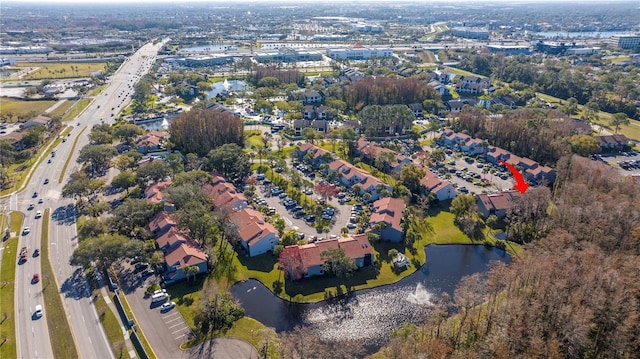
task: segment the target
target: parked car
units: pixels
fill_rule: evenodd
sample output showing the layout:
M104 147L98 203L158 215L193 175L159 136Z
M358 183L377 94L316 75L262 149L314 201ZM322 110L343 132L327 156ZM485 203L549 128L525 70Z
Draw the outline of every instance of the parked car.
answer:
M162 304L160 308L161 312L165 312L170 310L174 308L176 305L176 303L174 302L170 302Z

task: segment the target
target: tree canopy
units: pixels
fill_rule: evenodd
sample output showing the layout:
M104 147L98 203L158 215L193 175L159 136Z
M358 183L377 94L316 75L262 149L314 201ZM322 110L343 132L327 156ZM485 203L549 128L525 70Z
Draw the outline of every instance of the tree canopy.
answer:
M169 128L172 143L183 153L195 153L201 156L207 155L211 150L226 144L236 144L240 146L244 145L243 130L242 120L230 112L225 112L208 109L198 108L193 108L189 111L183 113L171 122Z

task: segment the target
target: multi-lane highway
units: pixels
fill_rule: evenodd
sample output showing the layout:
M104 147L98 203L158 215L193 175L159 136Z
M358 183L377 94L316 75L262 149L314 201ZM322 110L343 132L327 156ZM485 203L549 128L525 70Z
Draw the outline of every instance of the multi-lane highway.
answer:
M133 94L133 87L137 80L150 69L162 43L145 45L123 63L118 71L110 77L108 87L71 123L74 127L67 140L51 150L55 151L54 158L49 151L46 157L34 171L30 181L22 191L2 199L6 208L26 213L24 226L30 226L30 233L20 236L19 249L26 245L29 249L27 261L20 265L16 273L15 309L19 358L53 358L46 321L47 311L45 307L43 318L32 318L36 304L44 305L41 294L43 285L57 285L53 278L43 278L39 283L31 284L32 275L41 271L39 257L33 257L33 250L39 247L42 230L41 219L35 219L37 211L44 213L45 207L51 210L49 241L50 257L59 287L64 299L64 304L77 347L81 358L114 358L97 316L86 279L80 268L69 265L69 259L73 250L78 245L73 201L61 197L62 187L75 167L79 150L89 142L87 135L91 127L102 122L112 123L119 111L128 104ZM62 182L57 181L68 157L69 164ZM28 209L32 202L35 208ZM77 143L74 148L74 142L77 137Z

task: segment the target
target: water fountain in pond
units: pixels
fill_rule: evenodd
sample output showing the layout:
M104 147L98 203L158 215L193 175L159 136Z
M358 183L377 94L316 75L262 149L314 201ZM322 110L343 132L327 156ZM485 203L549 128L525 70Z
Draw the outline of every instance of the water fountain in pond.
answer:
M226 78L225 79L222 86L223 86L223 89L227 92L228 92L231 86Z
M414 292L415 293L410 293L407 297L407 301L415 304L424 305L428 305L432 304L431 302L432 294L424 287L422 283L418 283Z
M169 126L169 123L167 119L166 118L162 120L161 126L163 130L168 130Z

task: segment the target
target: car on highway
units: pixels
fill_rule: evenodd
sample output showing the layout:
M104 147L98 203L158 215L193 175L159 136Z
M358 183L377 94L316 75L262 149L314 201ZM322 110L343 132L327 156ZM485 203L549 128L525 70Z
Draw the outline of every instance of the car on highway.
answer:
M43 315L43 310L41 305L36 305L35 308L34 314L35 318L41 318Z
M34 198L38 197L38 192L34 192L32 196Z
M42 217L42 212L39 210L38 210L35 215L35 219L40 219L38 218Z
M23 232L22 230L23 235L26 235L30 233L30 228L29 226L25 226L24 228L23 226Z
M49 183L49 179L48 178L44 180L44 185L48 184Z
M40 280L39 274L37 273L35 273L32 278L31 283L32 281L32 284L38 283Z
M43 199L41 197L38 201L38 204L42 204L43 203Z
M27 209L27 210L31 210L35 208L33 207L35 207L33 203L30 203Z
M36 250L35 248L32 256L34 257L38 257L40 253L38 248L36 248Z
M170 310L174 308L176 305L176 303L174 302L170 302L162 304L160 308L161 312L165 312Z

